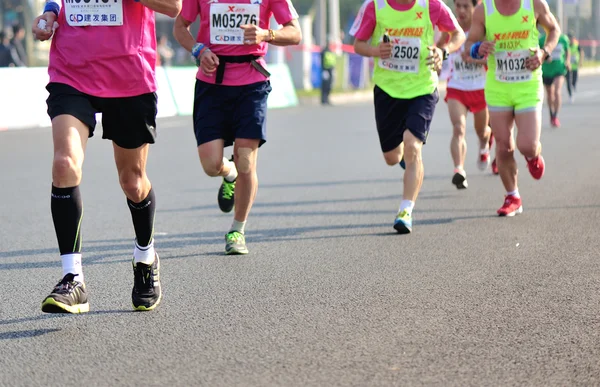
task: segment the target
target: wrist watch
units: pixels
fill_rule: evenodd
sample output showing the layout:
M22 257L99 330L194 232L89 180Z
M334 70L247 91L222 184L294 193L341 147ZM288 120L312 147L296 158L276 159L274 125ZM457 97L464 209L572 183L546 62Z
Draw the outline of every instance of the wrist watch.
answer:
M442 48L443 55L443 59L444 61L448 59L449 55L449 52L447 48Z
M543 60L545 61L550 57L550 53L548 53L548 52L543 46L541 49L544 53L544 55Z

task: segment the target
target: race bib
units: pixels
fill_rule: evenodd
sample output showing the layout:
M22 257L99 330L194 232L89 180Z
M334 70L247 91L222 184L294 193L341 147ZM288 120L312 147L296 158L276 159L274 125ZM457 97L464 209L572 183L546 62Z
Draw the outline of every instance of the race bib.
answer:
M485 72L483 64L473 63L468 63L463 61L459 56L454 60L453 67L454 72L453 75L457 80L465 82L476 82L485 78Z
M63 0L65 11L65 15L67 22L70 26L123 26L123 7L122 0Z
M532 53L528 50L518 50L514 51L501 51L495 53L496 69L496 80L501 82L512 83L526 82L532 79L532 73L526 66L526 60Z
M551 54L551 57L552 61L558 61L562 60L564 52L564 49L562 45L561 44L557 44L557 45L554 49Z
M231 45L244 45L244 32L239 26L249 24L259 25L260 19L260 4L228 4L212 3L210 7L210 40L211 44Z
M404 73L412 73L416 74L419 72L420 64L421 38L411 37L396 37L392 36L390 38L393 45L391 58L385 59L379 59L379 65L380 67L393 71Z

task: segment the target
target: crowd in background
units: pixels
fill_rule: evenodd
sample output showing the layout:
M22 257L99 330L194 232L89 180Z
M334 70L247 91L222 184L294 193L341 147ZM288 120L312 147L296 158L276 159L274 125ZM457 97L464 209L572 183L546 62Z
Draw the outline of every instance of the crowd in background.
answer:
M6 28L0 31L0 67L25 67L29 65L29 62L24 42L25 38L25 30L21 24L15 24L10 28Z

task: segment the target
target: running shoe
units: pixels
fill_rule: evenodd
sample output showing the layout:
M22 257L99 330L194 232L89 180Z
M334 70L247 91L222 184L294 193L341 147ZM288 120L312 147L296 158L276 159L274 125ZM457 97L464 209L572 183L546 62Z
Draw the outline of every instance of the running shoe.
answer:
M234 196L236 181L228 182L223 176L223 181L219 189L218 194L218 203L219 207L222 212L227 213L231 212L234 206ZM233 161L233 157L229 161Z
M86 288L84 283L75 280L76 274L68 273L63 278L54 288L49 296L45 298L42 304L42 311L46 313L71 313L75 314L89 312L89 306Z
M455 169L454 171L455 173L452 179L452 184L454 184L457 188L458 189L465 189L468 187L468 183L466 177L466 172L463 170Z
M499 174L499 170L498 170L496 158L495 157L491 165L492 172L494 175L498 175Z
M505 200L503 205L497 212L499 216L504 216L509 217L514 216L523 212L522 202L520 196L519 198L512 195L506 195Z
M225 235L226 245L225 249L226 255L243 255L248 254L248 250L245 241L245 236L237 231L231 231Z
M484 171L490 166L490 152L488 148L480 150L480 154L477 163L479 170Z
M560 120L559 122L558 117L552 117L550 121L552 127L556 127L556 128L560 127Z
M405 162L404 158L402 158L399 164L401 168L405 170L406 168Z
M526 159L529 171L533 178L537 180L541 179L544 174L545 168L545 163L544 159L541 154L536 157L536 158L529 160Z
M404 209L403 211L399 212L396 218L393 226L396 231L400 234L407 234L412 232L412 215Z
M161 301L162 295L160 280L160 262L158 254L155 254L154 262L150 265L145 264L140 262L136 263L132 261L134 276L134 286L132 292L132 301L134 309L140 311L149 311L155 309Z

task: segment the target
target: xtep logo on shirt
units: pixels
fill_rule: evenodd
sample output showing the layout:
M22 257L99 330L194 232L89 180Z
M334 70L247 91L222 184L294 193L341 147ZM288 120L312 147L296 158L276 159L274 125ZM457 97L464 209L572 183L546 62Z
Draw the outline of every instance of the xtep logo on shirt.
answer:
M385 29L385 33L390 36L395 36L416 37L420 37L423 35L424 29L423 27L418 27L416 28L410 27L406 28L402 28L398 29L394 28L387 28Z
M416 16L415 20L420 19L422 19L423 12L416 12Z
M238 7L234 5L232 6L228 6L228 8L227 12L240 13L246 12L245 11L245 9L243 8Z
M527 19L529 19L529 15L524 15L526 16L522 16L522 23L526 23L530 20Z
M513 50L519 48L526 48L522 47L522 43L529 38L530 30L523 30L521 31L517 31L501 33L494 33L494 39L496 42L496 47L501 50Z

